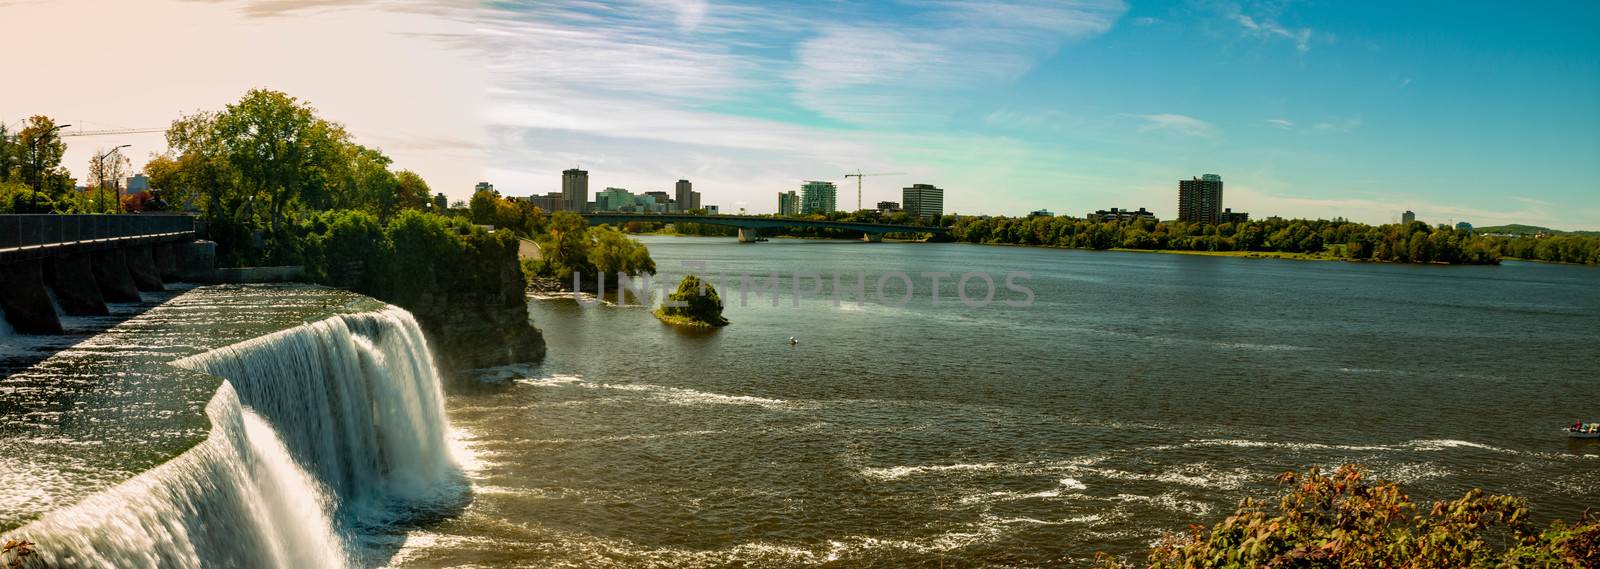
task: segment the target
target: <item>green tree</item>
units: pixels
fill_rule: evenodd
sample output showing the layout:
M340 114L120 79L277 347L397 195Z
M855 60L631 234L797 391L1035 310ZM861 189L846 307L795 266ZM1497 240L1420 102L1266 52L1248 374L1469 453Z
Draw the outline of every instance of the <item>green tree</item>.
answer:
M21 180L35 191L47 195L58 195L63 185L70 191L72 184L62 184L62 180L70 180L69 175L60 166L66 147L53 120L46 116L36 115L29 119L23 129L18 132L14 144L18 174Z
M669 294L662 306L654 312L657 317L668 323L691 326L718 327L727 325L729 321L722 316L723 304L715 287L694 275L687 275L680 283L674 292Z
M396 182L394 204L400 210L427 210L431 202L432 191L424 179L419 175L409 170L401 170L395 174Z
M227 158L253 196L259 196L265 201L269 223L276 233L292 202L315 190L334 166L328 163L330 140L342 136L342 129L317 118L313 108L297 99L281 92L254 88L238 102L230 105L216 117L215 128Z

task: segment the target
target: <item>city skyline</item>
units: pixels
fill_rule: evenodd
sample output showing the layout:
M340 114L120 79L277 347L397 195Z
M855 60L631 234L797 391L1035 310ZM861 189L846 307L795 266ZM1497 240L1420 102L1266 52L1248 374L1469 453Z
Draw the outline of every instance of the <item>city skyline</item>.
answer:
M786 5L685 1L660 5L559 2L485 4L447 0L383 3L343 0L207 3L158 1L109 5L69 1L0 3L5 21L73 21L86 36L114 36L141 29L140 40L115 55L129 64L106 66L104 51L64 42L48 25L12 29L18 43L53 46L51 58L23 58L15 73L69 86L95 70L95 80L120 86L114 98L87 88L0 92L0 119L8 124L41 113L85 129L164 127L179 114L230 103L250 87L265 86L301 97L452 199L465 199L476 181L488 179L509 195L555 192L554 175L579 163L596 174L593 185L669 190L673 180L692 179L705 202L759 213L776 209L772 195L811 179L841 182L846 171L905 171L911 175L864 180L864 204L897 199L903 186L924 181L949 190L946 212L1021 215L1040 208L1073 213L1116 205L1171 210L1172 180L1215 171L1228 177L1228 206L1255 214L1393 223L1405 209L1433 222L1521 223L1565 229L1600 229L1600 142L1585 134L1600 126L1600 69L1584 31L1600 20L1594 5L1509 6L1426 4L1389 7L1286 3L1004 2L977 9L965 2ZM164 147L160 132L125 136L70 138L66 165L80 178L94 150L127 143L136 168ZM216 47L194 55L199 71L156 82L143 70L201 42Z

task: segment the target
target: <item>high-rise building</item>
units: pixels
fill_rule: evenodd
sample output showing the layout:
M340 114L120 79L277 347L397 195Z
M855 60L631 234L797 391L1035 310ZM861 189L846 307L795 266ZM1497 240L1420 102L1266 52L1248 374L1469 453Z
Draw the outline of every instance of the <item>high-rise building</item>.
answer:
M835 183L824 181L808 181L802 184L800 210L800 214L824 214L836 211L836 199L837 189Z
M796 192L792 191L778 193L778 215L797 215L800 211L800 197Z
M1218 223L1226 223L1235 224L1249 221L1249 214L1245 212L1234 212L1229 208L1224 208L1218 218Z
M1407 210L1401 215L1401 221L1402 225L1409 225L1417 219L1413 211Z
M588 201L588 171L574 168L563 171L562 186L562 194L566 211L571 211L584 214Z
M687 180L680 179L676 182L675 191L675 199L678 205L679 211L686 212L690 210L702 208L700 192L692 191L692 183Z
M599 211L629 211L635 204L634 195L626 189L610 187L597 193L595 201Z
M1223 206L1223 181L1219 175L1205 173L1202 177L1179 181L1179 190L1178 219L1186 222L1217 225Z
M653 200L653 204L649 210L660 213L682 212L681 204L675 200L666 191L646 191L640 196L650 196Z
M483 191L487 191L498 194L495 190L494 186L492 183L484 181L485 182L478 182L475 186L474 193Z
M433 203L437 212L442 212L448 210L448 198L441 192L433 196Z
M932 185L919 183L903 189L901 202L905 211L911 216L927 220L943 214L943 190Z

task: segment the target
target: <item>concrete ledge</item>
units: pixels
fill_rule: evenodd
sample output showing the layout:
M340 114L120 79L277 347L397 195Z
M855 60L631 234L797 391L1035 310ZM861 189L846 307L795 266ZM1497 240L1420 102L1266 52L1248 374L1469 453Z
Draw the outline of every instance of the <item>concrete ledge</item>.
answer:
M63 329L52 302L47 294L44 282L42 261L27 261L5 265L5 271L0 272L0 310L4 310L4 317L16 332L24 334L63 334Z
M293 282L303 280L304 276L304 266L273 266L271 267L257 267L223 268L215 269L209 282L222 284Z
M90 255L82 254L45 260L45 279L47 284L54 293L61 308L66 314L77 316L106 316L110 313L91 267Z
M120 249L96 251L92 256L92 269L104 299L108 302L121 303L143 301L128 269L124 251Z
M127 248L124 253L129 272L138 290L145 292L163 292L165 288L159 275L150 245L146 244Z

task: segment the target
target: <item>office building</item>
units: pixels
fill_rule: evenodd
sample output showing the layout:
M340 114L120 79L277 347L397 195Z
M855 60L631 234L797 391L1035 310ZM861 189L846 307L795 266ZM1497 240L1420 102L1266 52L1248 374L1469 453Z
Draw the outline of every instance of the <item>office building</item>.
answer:
M885 216L904 211L899 202L889 201L881 201L877 203L877 209L880 214Z
M932 185L919 183L909 187L903 188L901 204L905 211L911 216L926 220L943 215L943 190Z
M709 215L720 215L719 207L715 205L708 205L704 207Z
M596 194L595 202L598 211L631 211L635 203L634 195L629 191L622 188L609 187Z
M1157 221L1155 214L1142 207L1137 210L1129 210L1116 208L1112 208L1108 210L1100 210L1086 214L1086 219L1098 222L1105 222L1109 221L1122 222L1137 220Z
M436 211L442 212L448 209L448 198L441 192L436 194L433 198L433 203Z
M1218 215L1218 223L1230 223L1230 224L1246 222L1249 218L1249 214L1244 212L1232 212L1230 208L1226 208Z
M651 198L652 202L648 209L650 211L660 213L670 213L683 212L680 208L681 204L675 200L671 195L664 191L649 191L639 195Z
M805 215L816 214L824 214L836 211L836 205L837 189L835 183L823 181L807 181L802 185L801 194L800 213Z
M778 193L778 207L777 214L783 216L800 214L800 197L796 192L792 191Z
M701 193L692 190L692 183L687 180L680 179L676 182L675 191L675 200L680 211L685 212L702 207L701 202Z
M1029 213L1029 217L1054 217L1054 213L1047 209L1038 209L1040 210L1035 210Z
M534 195L527 198L534 206L547 213L566 210L567 204L565 196L560 192L549 192L542 196L538 195Z
M1213 174L1206 174L1201 177L1179 181L1178 219L1186 222L1217 225L1223 206L1223 182L1220 176Z
M135 194L146 191L150 189L148 176L144 174L137 174L126 179L126 190L129 195Z
M1407 210L1401 215L1401 225L1408 225L1416 221L1416 217L1414 212Z
M585 213L588 200L588 171L574 168L563 171L561 192L564 200L564 210L580 213Z

